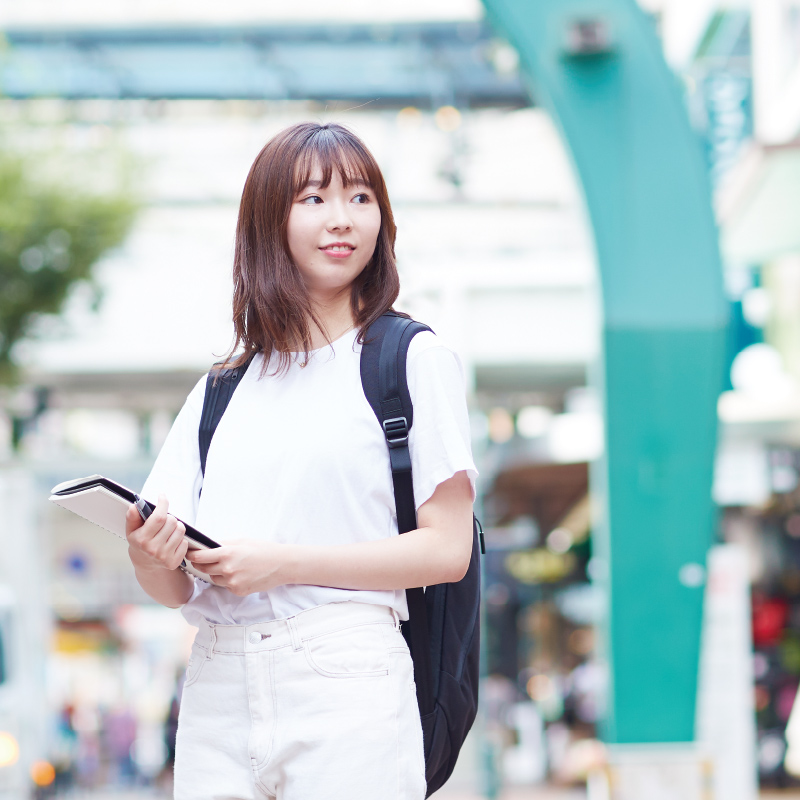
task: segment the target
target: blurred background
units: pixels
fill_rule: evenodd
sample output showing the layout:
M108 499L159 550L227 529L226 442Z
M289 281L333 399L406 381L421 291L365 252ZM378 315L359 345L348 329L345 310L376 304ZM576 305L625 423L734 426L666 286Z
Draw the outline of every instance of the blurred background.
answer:
M232 342L230 265L238 199L251 161L271 135L297 120L342 121L365 140L383 168L396 214L402 290L398 308L427 323L460 353L467 371L474 451L481 474L478 512L485 526L483 707L443 798L587 798L591 800L727 800L800 795L800 717L791 723L800 671L800 1L594 0L553 36L558 54L545 64L498 2L454 0L280 4L254 2L8 0L0 6L0 798L171 797L171 762L183 672L194 633L178 612L155 605L137 586L123 543L47 502L50 487L63 480L98 473L139 488L188 392ZM654 380L629 368L620 384L613 370L614 295L604 222L634 178L613 166L629 159L663 176L685 174L709 208L707 272L718 285L719 351L705 373L691 363ZM619 560L627 550L615 536L616 490L658 510L662 495L680 504L682 485L659 478L671 441L657 404L625 412L614 398L666 386L678 398L700 383L713 401L678 469L700 463L698 525L672 522L653 558L669 564L672 596L642 567L634 591ZM607 101L619 131L617 155L587 150L605 101L571 105L552 71L570 63L588 93L601 84L590 77L640 48L665 78L648 92ZM624 120L660 120L662 95L677 98L668 114L686 121L688 155L642 144ZM614 448L631 427L657 454L636 464L637 482L616 481ZM684 699L691 726L672 726L657 702L689 675ZM677 307L690 307L702 293L676 262ZM642 269L641 289L658 303L670 270ZM677 219L668 237L699 253L687 225ZM685 530L697 553L669 561ZM640 236L637 247L657 259L662 244ZM626 216L616 223L633 242L638 220ZM642 190L660 198L663 186L648 177ZM638 627L613 626L633 609ZM624 687L636 684L639 700L624 699ZM561 4L540 2L533 18Z

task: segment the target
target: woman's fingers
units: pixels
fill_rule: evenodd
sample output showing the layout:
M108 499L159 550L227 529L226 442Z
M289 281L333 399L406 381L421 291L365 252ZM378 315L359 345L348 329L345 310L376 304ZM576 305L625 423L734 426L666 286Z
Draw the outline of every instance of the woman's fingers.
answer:
M223 546L218 548L200 549L192 550L189 554L189 559L194 563L201 564L206 566L218 563L224 555L224 550Z
M144 523L136 507L131 503L126 513L126 536L141 527Z
M173 515L167 515L166 520L159 530L156 531L152 538L154 545L160 550L168 550L168 542L178 529L179 522Z
M133 536L135 542L144 552L153 557L159 558L167 553L166 546L170 536L174 531L177 525L177 521L172 517L167 516L162 525L156 529L147 525L143 526L138 536L136 531Z
M176 520L174 528L168 538L164 543L164 551L166 555L167 561L166 565L171 569L177 569L181 564L186 554L188 547L188 542L185 538L185 526L180 522Z
M190 551L186 558L199 570L210 577L213 583L224 588L228 588L228 582L231 576L223 564L223 559L225 555L225 547L206 549L204 550L198 549Z
M163 527L167 522L169 518L169 503L165 495L160 494L156 506L147 520L145 524L146 531L148 538L153 538Z
M160 495L156 506L152 513L144 523L135 527L130 508L126 517L126 533L130 545L142 553L146 563L171 569L176 569L182 561L189 543L184 544L185 526L168 513L169 505L166 496ZM137 515L138 511L132 506Z
M196 549L188 550L185 557L195 568L209 576L215 585L225 587L226 576L221 573L222 567L219 560L219 552L223 548L215 548L211 549Z

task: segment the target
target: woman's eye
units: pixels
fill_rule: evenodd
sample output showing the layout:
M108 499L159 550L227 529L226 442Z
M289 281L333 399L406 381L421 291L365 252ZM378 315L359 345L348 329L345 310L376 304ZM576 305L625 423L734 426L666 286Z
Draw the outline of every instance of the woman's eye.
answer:
M353 201L357 203L366 203L370 200L369 196L365 193L360 193L353 198Z
M302 199L301 203L308 204L320 204L324 201L318 196L314 195Z

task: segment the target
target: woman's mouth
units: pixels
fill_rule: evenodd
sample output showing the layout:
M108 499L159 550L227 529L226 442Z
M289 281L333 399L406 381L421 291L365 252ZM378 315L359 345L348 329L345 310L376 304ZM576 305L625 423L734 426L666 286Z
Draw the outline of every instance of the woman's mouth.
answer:
M319 248L325 254L335 258L345 258L354 252L355 247L351 245L342 243L338 243L329 245Z

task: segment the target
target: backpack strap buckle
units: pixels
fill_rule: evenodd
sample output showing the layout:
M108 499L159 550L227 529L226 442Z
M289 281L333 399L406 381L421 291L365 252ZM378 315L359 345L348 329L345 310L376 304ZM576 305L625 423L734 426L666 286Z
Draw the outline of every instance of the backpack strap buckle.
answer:
M394 448L403 447L408 444L409 430L407 418L404 416L384 420L382 424L389 448Z

